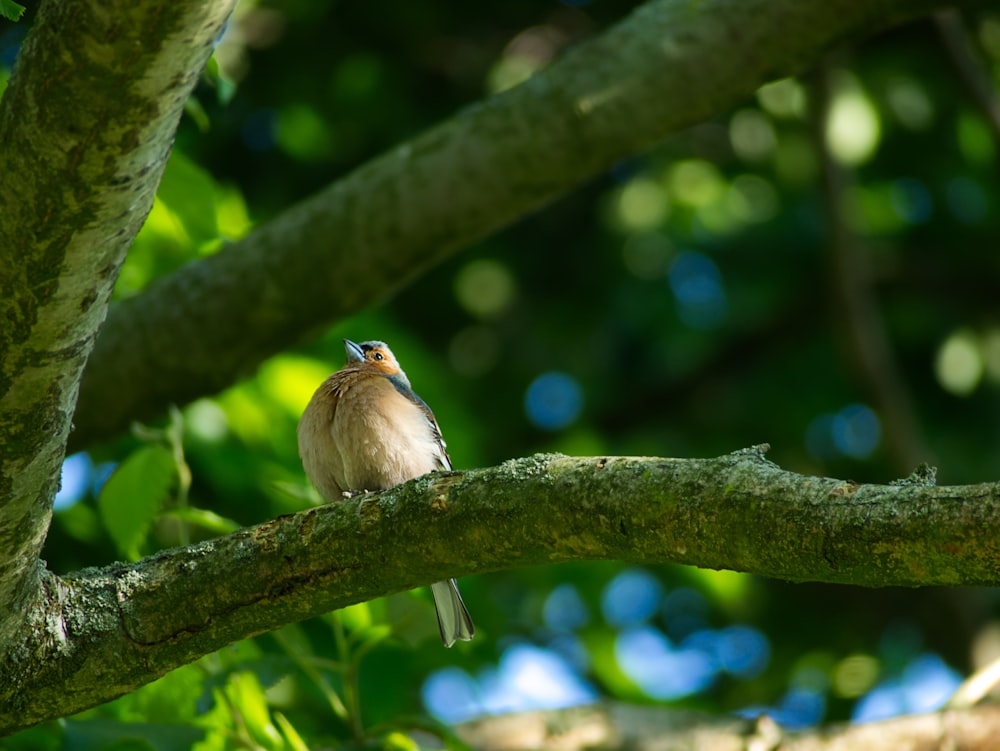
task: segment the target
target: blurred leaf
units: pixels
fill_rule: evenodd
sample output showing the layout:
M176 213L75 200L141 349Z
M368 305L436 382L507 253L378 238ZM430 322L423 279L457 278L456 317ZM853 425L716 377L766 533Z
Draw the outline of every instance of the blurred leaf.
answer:
M385 751L420 751L420 745L413 740L415 739L404 733L395 731L386 735L383 740L382 747Z
M171 509L163 513L164 518L174 518L200 527L208 531L221 535L229 534L243 527L237 522L221 516L209 510L191 507Z
M334 138L330 125L312 107L301 104L295 104L282 109L279 114L277 137L278 143L289 156L304 161L313 161L327 159L334 153Z
M222 104L227 104L231 101L237 90L237 86L236 82L226 76L223 72L215 54L214 53L207 63L204 73L205 78L216 88L218 102Z
M55 517L58 523L68 535L81 542L94 543L101 539L102 531L102 524L93 507L86 503L81 502L56 512Z
M98 505L103 523L122 554L130 560L136 560L140 557L139 548L145 540L150 526L163 503L170 495L170 491L176 480L176 468L171 453L161 446L153 445L139 448L120 465L103 486L98 501Z
M125 723L99 718L84 720L69 719L65 721L65 736L64 751L187 751L204 736L204 731L199 728L185 725L142 723Z
M188 115L201 131L207 131L210 126L210 121L206 111L196 96L189 96L184 105L184 112Z
M193 722L198 716L197 700L203 689L206 677L204 671L196 664L190 664L177 669L102 708L102 713L113 712L116 718L122 722L177 723Z
M0 16L2 16L13 22L19 21L25 11L25 7L11 0L0 0Z
M239 715L247 730L256 742L267 748L280 748L282 739L280 733L271 721L268 703L261 684L254 673L244 671L231 676L224 690L234 711Z
M157 196L182 224L194 246L217 238L219 233L216 217L216 187L215 182L208 172L187 157L182 152L175 150L171 155L164 172L163 178L157 192Z
M368 602L363 602L340 609L337 614L346 629L351 632L362 631L371 627L373 622L372 614Z
M286 743L286 747L292 751L309 751L309 747L293 726L281 712L275 712L275 721Z

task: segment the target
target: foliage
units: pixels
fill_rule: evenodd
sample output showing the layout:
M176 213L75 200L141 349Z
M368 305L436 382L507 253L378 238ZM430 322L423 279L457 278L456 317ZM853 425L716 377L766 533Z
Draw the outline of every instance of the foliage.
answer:
M11 21L19 21L24 12L25 7L11 0L0 0L0 16L1 16Z
M773 460L791 470L887 482L929 459L949 484L993 479L1000 442L993 420L1000 398L1000 323L994 305L998 232L997 132L964 90L932 23L924 20L842 52L809 79L774 81L737 109L690 128L649 153L624 160L602 179L432 270L399 296L323 333L313 343L275 358L233 389L181 408L160 432L138 431L69 464L44 558L60 573L215 535L320 502L304 480L295 450L295 423L316 384L342 361L341 337L389 341L417 390L436 412L456 467L482 466L534 452L708 456L767 440ZM726 572L673 568L630 569L606 562L497 573L461 584L479 631L475 642L446 651L437 644L426 593L396 595L232 646L105 707L9 739L9 748L302 749L378 737L385 746L410 747L413 729L459 744L427 711L446 721L492 711L609 696L735 711L767 706L788 723L803 723L925 708L977 662L974 650L996 647L997 595L978 591L870 591L764 581ZM155 205L121 273L116 296L136 295L158 277L248 231L251 226L459 108L531 74L570 44L627 12L625 3L434 2L242 3L188 112ZM860 248L864 269L845 278L851 293L873 299L877 316L859 325L885 330L900 377L892 382L919 433L904 436L858 351L859 330L837 290L843 233ZM1000 74L1000 16L988 11L967 20L989 76ZM823 187L831 169L846 180L841 195ZM926 450L914 457L900 448L910 439Z

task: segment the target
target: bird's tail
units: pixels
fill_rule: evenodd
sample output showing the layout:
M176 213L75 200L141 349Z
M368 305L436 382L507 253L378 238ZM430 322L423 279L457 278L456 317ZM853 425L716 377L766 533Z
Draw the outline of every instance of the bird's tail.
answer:
M437 582L431 585L431 590L436 609L441 638L445 647L450 647L458 640L468 641L472 639L474 634L474 625L462 599L455 580L450 579L445 581Z

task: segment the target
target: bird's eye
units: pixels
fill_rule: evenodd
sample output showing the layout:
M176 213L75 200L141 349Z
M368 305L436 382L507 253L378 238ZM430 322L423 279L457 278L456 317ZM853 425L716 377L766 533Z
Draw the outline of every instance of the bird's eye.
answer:
M378 352L377 352L373 354L373 359L377 361L382 361L384 358L382 354Z

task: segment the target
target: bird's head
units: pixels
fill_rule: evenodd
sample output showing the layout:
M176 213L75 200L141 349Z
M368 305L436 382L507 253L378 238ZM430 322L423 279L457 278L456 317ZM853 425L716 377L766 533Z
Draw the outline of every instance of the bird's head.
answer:
M405 376L398 362L390 349L383 341L368 341L358 344L345 338L344 343L348 365L360 363L367 369L373 370L388 376Z

